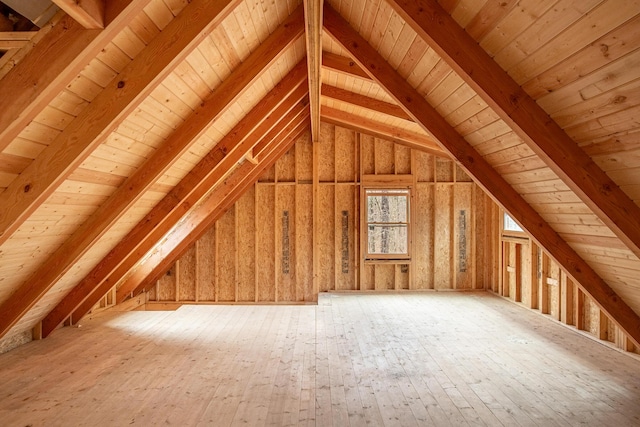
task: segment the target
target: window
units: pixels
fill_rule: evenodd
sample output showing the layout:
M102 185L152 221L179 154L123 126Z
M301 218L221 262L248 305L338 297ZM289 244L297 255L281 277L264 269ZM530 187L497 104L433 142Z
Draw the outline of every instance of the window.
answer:
M505 231L509 231L524 232L524 230L518 225L514 219L505 212L504 211L503 230Z
M366 217L366 238L367 242L366 259L408 259L410 254L409 247L409 210L410 190L406 188L402 189L365 189Z

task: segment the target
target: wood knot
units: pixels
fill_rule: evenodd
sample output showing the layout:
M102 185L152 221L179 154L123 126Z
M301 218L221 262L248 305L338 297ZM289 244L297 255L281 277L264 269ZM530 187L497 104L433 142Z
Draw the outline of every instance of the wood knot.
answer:
M123 81L119 81L117 84L117 88L120 89L121 89L125 86L125 82Z
M615 97L612 102L614 104L620 104L626 101L627 99L627 97L622 95L619 95Z
M28 184L24 186L24 193L28 193L30 191L31 187L31 186L32 185Z
M608 51L609 47L608 45L603 43L603 44L600 45L600 50L603 55L603 56L608 57L609 55Z

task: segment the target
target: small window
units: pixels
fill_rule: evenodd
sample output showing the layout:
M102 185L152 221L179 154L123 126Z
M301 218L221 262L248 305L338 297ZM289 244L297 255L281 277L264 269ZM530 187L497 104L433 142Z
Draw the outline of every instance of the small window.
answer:
M503 226L503 230L506 231L524 232L524 230L518 225L514 219L505 212L504 215Z
M366 259L409 259L409 207L410 189L365 189L367 215L366 220L367 250Z

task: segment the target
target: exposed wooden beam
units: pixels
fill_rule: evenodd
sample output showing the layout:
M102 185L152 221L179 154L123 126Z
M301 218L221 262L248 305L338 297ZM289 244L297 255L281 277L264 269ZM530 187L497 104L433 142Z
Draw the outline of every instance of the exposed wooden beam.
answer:
M344 74L361 78L367 80L371 80L370 76L352 59L328 52L323 52L322 64L325 67Z
M308 69L308 76L312 138L313 141L319 141L320 133L320 95L322 82L321 77L322 55L322 24L323 0L303 0L305 19L305 33Z
M163 265L171 265L193 243L244 194L248 188L254 184L266 169L270 166L291 147L300 132L308 127L307 119L308 111L306 105L303 113L280 133L274 142L268 145L265 155L260 157L257 165L246 161L232 171L219 185L214 188L204 201L191 211L186 220L182 221L163 238L159 247L146 258L144 263L138 263L137 268L128 275L120 288L120 300L125 295L139 293L138 287L143 286L145 278L162 271ZM71 315L72 324L78 322L110 288L103 286L88 297Z
M435 0L388 0L394 9L464 80L527 144L562 180L636 255L640 258L640 208L615 183L548 115L479 45Z
M360 116L340 110L325 106L322 106L322 121L361 132L372 136L390 141L415 149L439 156L443 156L450 157L442 149L434 139L428 136L385 124Z
M389 115L406 120L413 121L411 117L405 113L403 109L397 105L345 90L331 85L323 84L321 91L322 96L330 98L356 106Z
M104 30L86 30L68 15L58 20L43 38L36 43L29 53L0 80L0 92L3 98L3 106L0 110L0 152L4 150L33 119L65 88L96 55L141 12L151 0L111 0L107 6L107 22Z
M0 334L5 323L10 324L16 321L34 305L92 246L170 167L179 158L191 147L192 143L204 133L210 124L224 113L238 97L242 95L251 85L286 49L302 32L302 14L289 18L279 27L204 100L186 121L182 123L154 154L103 203L86 222L79 227L69 239L16 291L0 307L5 316L0 317ZM298 83L303 80L305 68L302 63L293 68L292 76ZM292 77L285 81L290 82Z
M105 0L53 0L51 1L85 28L90 29L99 29L104 28L104 24Z
M37 33L36 31L26 31L22 32L0 32L0 51L4 51L12 49L17 49L21 48L29 42Z
M43 320L43 332L46 337L55 327L72 313L81 302L97 288L106 282L110 284L118 280L112 277L121 277L175 224L190 207L194 206L203 195L224 176L227 170L233 167L251 147L285 115L306 95L308 89L304 86L306 74L306 67L304 63L300 63L257 104L176 186L172 191L159 202L110 252ZM302 112L306 106L300 105L297 110ZM106 285L108 289L113 285Z
M487 162L442 116L369 45L340 15L329 6L325 5L324 21L325 27L329 34L350 53L353 57L405 110L418 123L438 140L442 147L456 159L469 175L531 235L533 239L549 253L556 261L632 339L636 343L640 343L640 318L615 292L553 229Z
M309 127L306 116L302 116L297 125L291 131L287 131L275 141L271 142L267 147L257 165L247 162L234 171L220 187L213 190L212 195L203 206L200 212L194 212L194 217L184 225L182 230L175 230L176 235L170 244L165 245L165 250L171 250L168 254L157 253L153 255L151 260L147 260L145 267L128 277L122 287L134 290L129 293L137 295L154 282L170 268L172 264L214 224L255 183L265 171L271 167L281 156L287 152ZM233 188L230 192L226 187Z
M7 240L18 228L93 151L118 125L122 119L128 116L164 79L208 34L208 30L219 24L241 0L223 0L212 2L205 0L193 0L143 50L56 138L9 186L0 196L0 204L4 207L0 213L0 244Z

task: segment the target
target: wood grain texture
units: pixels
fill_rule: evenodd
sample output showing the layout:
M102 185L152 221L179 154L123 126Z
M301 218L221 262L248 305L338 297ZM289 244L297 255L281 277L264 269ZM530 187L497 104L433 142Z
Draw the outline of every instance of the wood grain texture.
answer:
M171 71L176 64L180 63L205 35L204 30L215 26L230 12L239 0L219 2L216 7L198 2L193 2L124 69L122 73L94 99L90 107L84 110L38 157L0 196L2 204L11 208L2 211L0 218L0 243L6 240L19 226L55 189L103 140L118 125L118 121L127 116Z
M329 6L325 6L325 27L333 38L352 54L355 60L395 98L416 121L437 138L441 146L451 154L474 180L522 225L541 246L545 248L576 282L580 284L623 330L627 332L636 344L640 343L640 317L615 292L540 216L473 148L403 79L396 72L386 61Z
M275 88L206 156L196 166L126 237L113 248L108 256L100 263L44 318L43 325L47 334L61 322L97 287L106 282L110 284L117 283L124 274L129 271L138 260L139 253L146 253L162 235L169 231L186 211L196 203L237 162L243 157L248 150L290 110L307 93L300 87L304 76L302 63ZM131 290L123 289L116 295L121 302Z
M54 3L85 28L90 29L99 29L104 28L105 14L105 6L106 0L84 0L80 1L74 0L52 0Z
M62 89L103 49L110 43L112 38L118 34L151 0L118 0L110 2L109 8L111 17L104 30L87 30L69 17L65 17L54 24L52 29L43 36L29 53L0 80L0 91L3 95L3 107L0 112L0 151L4 150L36 115L59 94ZM42 68L40 64L48 64Z
M556 123L548 118L547 114L451 17L434 1L409 2L392 0L391 5L414 29L494 110L529 146L603 221L640 258L640 209Z

